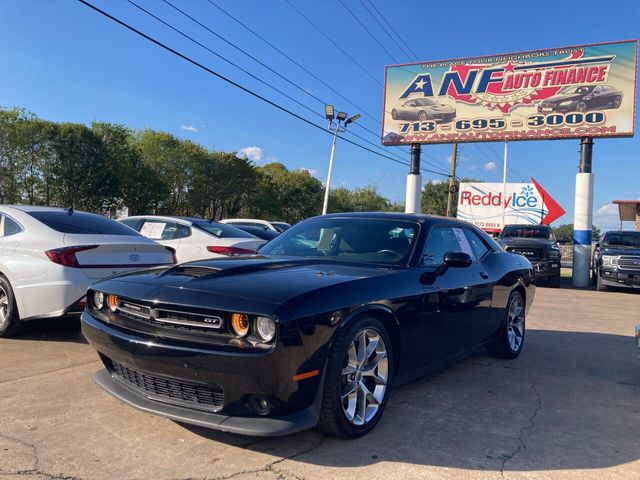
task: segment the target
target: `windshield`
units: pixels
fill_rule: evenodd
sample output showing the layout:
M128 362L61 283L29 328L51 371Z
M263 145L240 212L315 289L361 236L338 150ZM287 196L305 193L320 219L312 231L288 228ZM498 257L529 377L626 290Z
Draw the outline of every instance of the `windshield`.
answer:
M293 256L317 258L329 258L333 260L364 263L376 263L392 265L407 265L416 240L419 227L418 223L389 219L349 218L320 218L302 222L292 227L259 250L261 254Z
M635 247L640 247L640 232L608 232L605 236L603 241L603 245L608 246Z
M433 100L425 98L423 99L418 99L414 100L416 106L431 106L436 104Z
M534 238L550 240L556 240L552 230L548 227L542 226L505 226L500 234L500 238Z
M192 224L196 229L202 230L219 238L256 238L255 236L238 228L228 224L218 223L212 223L204 221L199 221Z
M559 93L566 94L586 94L590 93L593 88L595 87L579 86L578 87L572 86L568 86L562 88Z

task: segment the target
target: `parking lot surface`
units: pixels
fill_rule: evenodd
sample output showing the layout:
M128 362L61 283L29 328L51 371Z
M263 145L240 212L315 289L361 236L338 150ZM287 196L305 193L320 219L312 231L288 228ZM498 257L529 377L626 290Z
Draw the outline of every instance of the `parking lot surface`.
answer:
M44 320L31 323L18 339L0 339L0 478L59 479L332 479L493 479L640 479L640 359L633 341L634 325L640 322L640 294L539 288L527 323L528 329L523 354L514 361L496 360L481 352L443 371L394 390L382 420L372 433L355 441L338 440L310 431L283 438L259 439L201 430L137 411L104 394L90 378L101 365L94 351L83 341L77 320Z

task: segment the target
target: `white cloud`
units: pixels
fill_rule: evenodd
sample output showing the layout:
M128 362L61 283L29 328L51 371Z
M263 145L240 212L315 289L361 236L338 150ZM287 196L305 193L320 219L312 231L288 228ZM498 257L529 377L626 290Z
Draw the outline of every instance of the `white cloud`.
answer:
M447 180L443 179L433 179L428 181L428 183L435 184L433 185L444 183L449 181Z
M255 162L259 162L263 157L263 151L260 147L256 146L249 146L240 149L238 153L239 155Z
M496 163L492 161L489 161L483 165L483 169L486 171L494 171L498 170L498 167Z
M199 131L198 128L193 125L182 125L179 127L183 130L191 132L196 133Z

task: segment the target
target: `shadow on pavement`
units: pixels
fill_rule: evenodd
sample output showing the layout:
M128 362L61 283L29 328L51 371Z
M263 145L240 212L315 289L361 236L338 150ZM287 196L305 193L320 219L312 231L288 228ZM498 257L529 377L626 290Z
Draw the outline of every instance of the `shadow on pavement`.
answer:
M61 318L50 318L27 321L23 330L12 339L16 340L45 341L71 342L78 343L87 343L81 333L79 317L65 317Z
M191 431L206 438L282 457L281 466L286 469L288 460L295 462L296 470L312 470L316 467L359 467L388 462L501 472L570 469L592 469L616 466L640 460L640 360L632 337L593 333L528 330L523 354L514 361L496 360L480 352L436 375L424 378L394 390L382 420L368 436L352 441L323 437L317 432L305 432L288 437L265 439L244 437L185 426ZM297 446L299 453L292 457L287 453Z

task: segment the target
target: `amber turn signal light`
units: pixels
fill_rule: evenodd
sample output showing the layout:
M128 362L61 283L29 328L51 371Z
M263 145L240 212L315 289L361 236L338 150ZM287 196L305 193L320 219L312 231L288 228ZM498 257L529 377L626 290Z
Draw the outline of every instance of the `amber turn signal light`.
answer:
M112 294L108 294L106 298L106 303L108 307L111 312L115 312L117 308L117 296Z
M249 332L249 320L247 315L238 313L233 313L231 316L231 329L234 334L241 338L247 336Z

